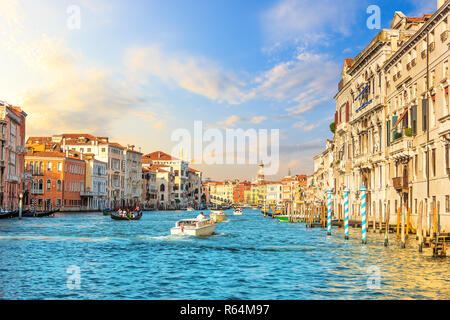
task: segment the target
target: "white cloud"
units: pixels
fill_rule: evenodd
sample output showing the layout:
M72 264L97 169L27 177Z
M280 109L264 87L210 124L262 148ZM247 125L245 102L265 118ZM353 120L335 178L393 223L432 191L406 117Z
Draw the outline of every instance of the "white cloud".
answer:
M149 76L155 76L169 83L174 83L180 87L191 92L204 96L210 99L231 104L238 104L249 98L244 89L245 83L232 73L224 70L216 64L208 60L191 56L184 54L172 54L164 51L158 46L153 46L134 48L129 49L126 55L126 64L132 75L145 78Z
M306 132L312 131L313 130L317 128L320 124L320 122L316 123L308 123L305 121L300 121L293 124L294 129L295 128L299 128Z
M266 120L268 118L264 116L256 116L250 119L250 121L251 123L258 124Z
M356 0L346 0L344 5L341 1L329 0L314 1L304 0L281 0L263 14L262 19L262 23L270 42L274 43L277 46L284 42L305 43L312 43L329 38L333 34L349 34L356 17L356 14L361 7L362 3Z

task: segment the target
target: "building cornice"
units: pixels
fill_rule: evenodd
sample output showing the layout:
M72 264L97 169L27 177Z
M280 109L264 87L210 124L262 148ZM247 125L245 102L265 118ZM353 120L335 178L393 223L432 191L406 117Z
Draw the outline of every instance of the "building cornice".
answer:
M443 19L450 9L450 0L447 0L445 4L440 7L424 24L418 31L414 33L414 35L393 54L385 63L384 68L385 72L391 67L409 50L423 37L441 20Z

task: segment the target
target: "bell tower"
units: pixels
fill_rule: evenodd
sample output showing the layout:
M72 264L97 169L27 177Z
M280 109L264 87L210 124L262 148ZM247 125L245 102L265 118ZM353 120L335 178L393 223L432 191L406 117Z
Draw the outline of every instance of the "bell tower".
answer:
M264 172L264 165L262 162L258 167L258 175L257 180L258 184L259 184L263 183L265 179Z

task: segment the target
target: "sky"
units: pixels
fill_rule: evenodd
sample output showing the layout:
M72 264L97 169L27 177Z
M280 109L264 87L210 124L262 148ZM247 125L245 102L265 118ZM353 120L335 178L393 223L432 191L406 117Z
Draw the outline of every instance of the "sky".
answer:
M173 0L169 1L69 0L0 0L0 100L22 107L27 114L27 136L41 136L75 132L106 136L124 145L131 144L141 148L144 153L160 150L170 153L176 143L170 138L177 129L193 130L195 121L201 121L204 129L231 129L280 130L279 150L280 166L273 178L285 177L290 169L293 174L311 174L313 170L313 157L325 148L325 139L333 139L328 125L334 121L335 104L333 98L336 93L344 58L354 58L380 30L367 28L366 22L371 14L366 11L370 5L380 6L381 28L389 28L394 11L401 11L408 16L419 16L436 11L436 0L347 0L343 1L321 0L312 1L300 0ZM256 175L256 165L209 165L194 162L193 167L204 171L204 178L221 179L253 179Z

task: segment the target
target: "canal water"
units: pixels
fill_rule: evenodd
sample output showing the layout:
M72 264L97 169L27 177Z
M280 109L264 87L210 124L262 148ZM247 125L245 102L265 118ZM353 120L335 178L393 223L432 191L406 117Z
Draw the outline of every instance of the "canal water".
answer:
M179 219L197 216L197 212L145 212L140 221L114 221L100 213L82 213L60 214L53 217L0 220L0 299L450 299L450 259L433 259L428 248L420 255L415 240L410 239L406 249L401 249L394 234L390 234L390 247L384 247L383 236L369 232L367 246L361 245L359 229L350 229L350 240L344 241L343 229L334 229L330 237L322 228L306 229L304 224L289 224L266 218L257 210L244 210L244 216L234 216L228 211L228 221L218 225L213 236L205 238L170 236L170 229Z

